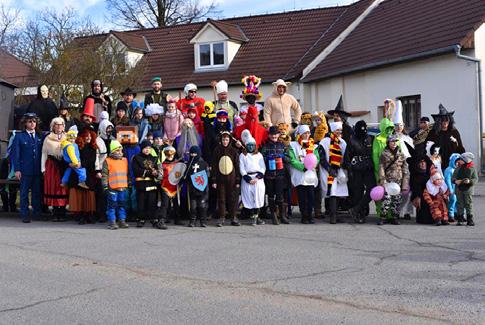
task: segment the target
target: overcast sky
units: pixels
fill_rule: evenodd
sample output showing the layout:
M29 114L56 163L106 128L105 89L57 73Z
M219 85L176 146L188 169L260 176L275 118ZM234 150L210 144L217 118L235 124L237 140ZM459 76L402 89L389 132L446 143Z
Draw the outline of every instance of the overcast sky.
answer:
M343 5L355 2L357 0L281 0L277 1L273 0L265 1L229 0L217 0L217 8L220 13L217 18L224 18L277 12L302 9ZM106 18L108 15L104 0L41 0L0 0L0 2L5 3L9 6L21 9L24 17L32 15L46 7L60 9L59 2L65 6L69 6L79 11L80 15L91 17L93 21L105 30L112 28ZM210 1L208 0L202 0L201 2Z

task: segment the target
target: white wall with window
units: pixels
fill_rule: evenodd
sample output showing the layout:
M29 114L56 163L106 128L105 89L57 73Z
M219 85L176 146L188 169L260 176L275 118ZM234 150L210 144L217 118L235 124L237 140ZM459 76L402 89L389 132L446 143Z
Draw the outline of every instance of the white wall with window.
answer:
M190 41L194 46L194 64L195 70L201 72L205 71L222 70L227 69L234 58L241 45L240 43L230 39L211 24L207 23Z

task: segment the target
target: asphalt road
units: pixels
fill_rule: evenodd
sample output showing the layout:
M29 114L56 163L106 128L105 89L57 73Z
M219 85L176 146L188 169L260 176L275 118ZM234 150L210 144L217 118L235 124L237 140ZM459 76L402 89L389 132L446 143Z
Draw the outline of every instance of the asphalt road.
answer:
M367 224L363 225L347 224L330 225L321 221L315 225L269 225L259 226L192 228L170 226L166 231L151 228L108 231L103 224L81 226L71 222L62 223L38 222L23 224L12 216L0 215L0 324L398 324L485 324L485 218L483 213L485 206L485 186L479 185L474 199L477 227L422 226L409 222L399 226Z

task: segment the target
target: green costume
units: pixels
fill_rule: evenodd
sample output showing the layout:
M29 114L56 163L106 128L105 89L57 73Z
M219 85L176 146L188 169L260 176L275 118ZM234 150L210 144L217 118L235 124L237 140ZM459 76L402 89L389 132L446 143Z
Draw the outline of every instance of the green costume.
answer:
M372 158L374 166L374 170L375 178L378 185L379 183L379 169L380 157L383 151L387 145L387 140L388 136L394 132L394 124L388 118L383 118L380 123L379 128L381 132L374 139L372 147ZM376 211L379 218L380 216L381 202L376 202Z
M477 173L472 163L466 164L460 167L456 168L452 176L452 183L455 183L456 180L462 180L469 179L470 181L468 184L462 183L460 185L456 185L455 189L455 193L457 197L457 218L460 223L464 220L465 211L466 211L467 219L468 223L473 222L472 198L473 190L473 186L478 182L478 178Z

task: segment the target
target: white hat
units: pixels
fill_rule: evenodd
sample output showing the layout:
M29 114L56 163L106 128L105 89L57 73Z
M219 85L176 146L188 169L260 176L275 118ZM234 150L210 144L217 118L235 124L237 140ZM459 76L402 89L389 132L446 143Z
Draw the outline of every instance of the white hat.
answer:
M296 130L296 134L299 135L300 135L306 132L310 132L310 129L308 125L304 124L300 125L299 125Z
M255 139L252 136L249 130L245 129L241 134L241 139L246 146L249 143L256 143Z
M192 83L189 83L185 85L184 89L184 93L187 95L189 91L193 90L197 90L197 86L196 85Z
M393 119L393 122L395 125L400 124L404 124L403 119L403 109L402 102L399 100L396 101L396 106Z
M228 85L226 81L222 80L220 80L216 85L216 93L219 94L224 92L228 92Z
M332 133L333 132L340 129L341 131L343 128L343 123L341 122L331 122L329 123L330 127Z
M275 87L282 86L287 87L292 84L290 83L292 82L286 82L282 79L279 79L272 83Z
M99 120L99 121L106 120L104 119L109 119L109 115L107 111L102 111L101 113L100 111Z
M153 104L149 104L145 109L145 115L147 116L151 116L156 114L160 115L163 114L163 107L157 103L151 103Z

